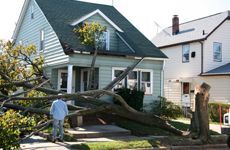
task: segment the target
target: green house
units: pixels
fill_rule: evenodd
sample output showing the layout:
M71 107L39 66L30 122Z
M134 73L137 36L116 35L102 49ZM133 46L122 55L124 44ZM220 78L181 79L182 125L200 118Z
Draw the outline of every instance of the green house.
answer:
M106 31L103 37L104 46L99 50L95 65L96 71L95 79L97 88L102 89L114 79L120 72L140 59L145 58L136 67L125 79L115 86L113 90L121 87L136 88L145 91L144 104L148 104L158 100L158 96L162 95L163 87L163 72L164 60L168 58L157 48L141 33L120 13L112 6L90 3L74 0L25 0L17 25L14 32L13 37L15 44L35 44L37 47L37 55L43 55L45 59L45 72L49 78L50 76L53 88L71 93L86 90L89 79L89 71L93 55L93 49L82 44L78 37L74 34L73 29L85 22L97 22L106 27Z

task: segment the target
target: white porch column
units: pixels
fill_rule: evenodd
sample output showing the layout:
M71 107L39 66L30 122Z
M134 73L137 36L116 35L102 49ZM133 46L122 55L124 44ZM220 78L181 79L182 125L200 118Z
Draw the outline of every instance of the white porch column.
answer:
M73 73L73 65L68 65L68 72L67 85L67 93L72 93L72 89L73 85L72 87Z
M67 93L72 93L72 88L73 84L72 86L73 74L73 65L68 65L68 70L67 85ZM68 104L74 104L74 101L67 101Z

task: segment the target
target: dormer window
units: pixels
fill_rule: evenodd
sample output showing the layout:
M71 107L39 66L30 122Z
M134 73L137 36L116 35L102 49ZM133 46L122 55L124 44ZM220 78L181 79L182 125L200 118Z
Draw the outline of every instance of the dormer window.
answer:
M110 50L109 46L110 48L110 36L109 31L105 31L105 33L104 31L99 39L100 43L99 41L99 49L104 50Z
M35 6L31 5L30 10L30 15L31 19L34 19L34 7Z

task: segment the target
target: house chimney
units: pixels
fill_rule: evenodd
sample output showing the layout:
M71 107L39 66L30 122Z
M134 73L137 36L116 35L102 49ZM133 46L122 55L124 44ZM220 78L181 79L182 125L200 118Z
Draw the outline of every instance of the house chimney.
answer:
M179 19L178 15L174 15L172 19L172 35L175 35L179 33Z

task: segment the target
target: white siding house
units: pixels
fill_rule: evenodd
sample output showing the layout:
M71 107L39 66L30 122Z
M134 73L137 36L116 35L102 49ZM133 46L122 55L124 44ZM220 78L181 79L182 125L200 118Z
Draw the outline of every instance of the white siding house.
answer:
M194 99L194 93L195 87L203 82L205 82L211 85L210 96L210 102L221 102L230 103L230 32L230 11L227 11L194 20L180 24L178 15L172 18L173 25L163 30L154 37L152 41L157 47L169 57L165 64L164 77L164 94L167 99L183 106L190 107Z

